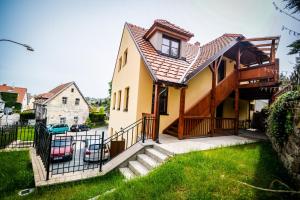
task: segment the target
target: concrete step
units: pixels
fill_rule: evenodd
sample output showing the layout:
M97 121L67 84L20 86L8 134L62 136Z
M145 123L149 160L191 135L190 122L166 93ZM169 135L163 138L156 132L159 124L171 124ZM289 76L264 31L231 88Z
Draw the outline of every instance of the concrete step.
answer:
M135 175L140 176L146 175L149 171L145 166L138 161L129 161L129 169L134 172Z
M125 168L119 168L120 171L124 177L128 180L136 177L136 175L127 167L123 167Z
M156 149L152 148L147 148L145 151L146 155L150 156L152 158L157 161L161 163L161 162L165 161L168 157L168 156Z
M174 156L174 153L164 148L162 148L159 144L155 144L154 143L153 148L166 155L170 157L170 156Z
M155 167L156 167L160 164L158 162L147 155L145 154L139 154L137 157L137 161L138 161L142 164L148 169L150 170Z

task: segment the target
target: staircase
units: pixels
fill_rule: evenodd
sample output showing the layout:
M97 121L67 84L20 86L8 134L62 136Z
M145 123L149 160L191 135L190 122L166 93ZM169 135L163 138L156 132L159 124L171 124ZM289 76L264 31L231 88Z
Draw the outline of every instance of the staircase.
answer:
M220 82L217 84L216 89L216 98L215 96L216 102L216 107L224 101L234 90L236 86L236 74L233 72L227 76ZM211 93L211 89L210 91L189 109L185 112L185 116L197 116L206 117L210 116L210 111ZM168 134L177 137L178 125L178 119L177 119L167 127L163 132L164 134Z
M133 157L133 160L128 161L125 165L125 166L119 168L120 172L123 174L126 179L131 179L139 176L143 176L147 174L154 168L158 166L162 163L169 158L169 154L162 149L155 145L151 147L146 147L146 149L142 152L138 153L137 155Z

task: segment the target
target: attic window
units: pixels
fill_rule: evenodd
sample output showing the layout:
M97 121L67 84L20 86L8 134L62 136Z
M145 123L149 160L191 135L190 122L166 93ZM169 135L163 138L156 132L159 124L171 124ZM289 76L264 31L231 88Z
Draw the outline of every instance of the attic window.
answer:
M180 40L175 39L168 36L163 35L162 45L161 52L162 50L162 54L172 57L177 58L179 58L180 46Z
M73 89L72 87L71 92L74 92L74 88Z

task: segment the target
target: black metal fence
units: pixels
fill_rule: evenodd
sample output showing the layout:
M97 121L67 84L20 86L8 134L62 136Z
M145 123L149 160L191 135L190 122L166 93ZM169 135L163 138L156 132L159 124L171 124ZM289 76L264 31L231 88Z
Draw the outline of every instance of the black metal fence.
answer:
M1 126L0 129L0 149L7 148L24 148L33 146L34 136L35 132L34 130L34 126L18 124L13 124L15 125L9 125Z

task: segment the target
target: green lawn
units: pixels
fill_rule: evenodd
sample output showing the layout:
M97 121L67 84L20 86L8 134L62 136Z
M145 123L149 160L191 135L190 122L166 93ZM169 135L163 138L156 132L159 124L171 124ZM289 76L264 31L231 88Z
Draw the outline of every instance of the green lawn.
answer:
M18 140L27 141L33 141L34 139L34 127L32 126L23 126L25 127L19 126L18 129L18 133L17 138Z
M20 171L30 171L31 176L22 176L15 180L16 161L11 163L14 169L4 175L4 185L10 185L7 187L1 187L0 196L5 191L1 188L7 189L5 199L87 199L100 194L113 188L117 189L113 192L99 198L102 199L141 199L145 200L150 199L252 199L292 199L297 197L260 191L240 184L235 181L241 181L259 187L268 188L271 183L275 178L287 184L293 189L287 175L277 159L276 154L273 152L269 143L258 143L252 144L206 151L200 152L193 152L188 154L176 156L172 158L162 166L151 172L148 176L125 182L123 178L119 173L115 171L105 176L80 182L70 183L49 187L41 188L24 198L19 198L11 193L20 189L33 186L32 173L28 168L29 160L19 167ZM5 157L12 157L21 158L19 156L0 153L0 161ZM276 184L272 189L287 189ZM0 172L2 172L4 166L0 165ZM19 182L23 182L23 184L16 184ZM7 184L12 181L13 183Z

